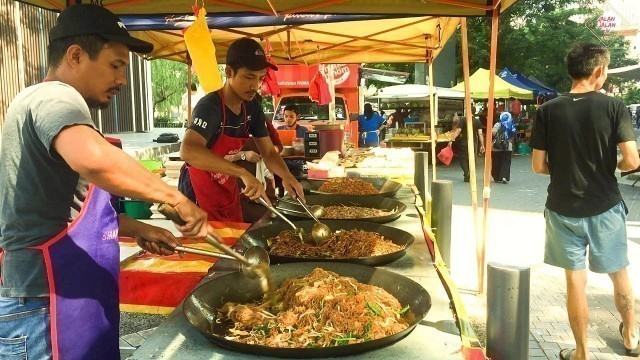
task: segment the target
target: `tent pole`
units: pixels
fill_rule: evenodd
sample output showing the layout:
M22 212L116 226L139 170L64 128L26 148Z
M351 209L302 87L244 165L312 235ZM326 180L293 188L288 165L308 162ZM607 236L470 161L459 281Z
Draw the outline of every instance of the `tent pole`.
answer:
M189 123L191 119L192 113L191 115L192 109L192 93L191 89L192 77L192 62L190 57L188 57L187 72L188 70L187 77L188 95L188 99L187 118L184 125L185 128L189 126Z
M492 132L495 108L494 95L495 78L497 55L498 25L499 8L497 7L492 11L491 40L490 57L488 105L487 124L487 130L485 144L489 149L492 143ZM479 266L480 272L479 277L481 281L479 285L479 292L484 293L485 287L486 243L488 235L488 221L490 190L490 182L492 162L490 153L485 156L483 200L483 209L482 238L480 252L480 261ZM495 3L500 0L494 0Z
M466 125L468 148L468 153L470 176L470 185L472 205L473 223L474 232L473 232L476 245L476 252L478 268L478 285L479 289L482 281L481 275L483 272L481 269L482 260L484 256L483 251L484 247L481 242L482 238L479 236L478 211L477 185L476 180L475 142L473 122L473 110L471 102L470 85L470 76L468 46L468 35L467 22L466 18L461 18L462 48L462 54L463 70L465 89L465 105Z
M432 51L428 49L429 80L430 121L430 131L431 149L432 171L432 178L434 182L437 179L436 174L436 161L437 163L436 151L437 135L435 131L435 115L434 117L435 109L434 101L433 68L433 62Z

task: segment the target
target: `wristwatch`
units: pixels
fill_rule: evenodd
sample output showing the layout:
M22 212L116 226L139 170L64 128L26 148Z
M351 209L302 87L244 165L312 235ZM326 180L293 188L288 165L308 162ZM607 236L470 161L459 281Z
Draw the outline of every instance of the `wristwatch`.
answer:
M245 152L240 152L240 158L243 162L244 160L245 162L246 158Z

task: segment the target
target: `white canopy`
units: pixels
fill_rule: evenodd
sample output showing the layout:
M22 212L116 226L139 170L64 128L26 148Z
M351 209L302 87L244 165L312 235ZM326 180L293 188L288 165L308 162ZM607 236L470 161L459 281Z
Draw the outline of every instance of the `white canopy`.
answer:
M423 101L429 98L429 85L411 84L407 84L403 85L399 85L383 88L378 90L378 94L370 98L374 99L379 99L384 102L387 101ZM434 87L434 94L437 94L439 98L464 99L464 92L449 89L449 88Z
M640 64L632 65L624 67L613 69L608 69L608 74L617 77L629 79L640 80Z

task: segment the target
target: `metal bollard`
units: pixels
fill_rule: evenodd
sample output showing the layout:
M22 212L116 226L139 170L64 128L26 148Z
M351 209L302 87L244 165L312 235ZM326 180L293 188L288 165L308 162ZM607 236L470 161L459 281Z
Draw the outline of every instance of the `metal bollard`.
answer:
M453 186L451 181L447 180L434 180L431 185L432 207L432 219L431 224L435 229L435 234L438 247L443 260L447 266L451 266L451 234L452 212L452 190Z
M416 187L420 193L420 196L426 209L427 204L427 200L426 195L428 191L427 187L429 176L428 177L429 159L429 153L421 151L414 151L414 183Z
M486 325L487 337L487 356L493 360L525 360L529 358L529 324L530 269L526 267L521 267L489 263L487 273L487 321Z

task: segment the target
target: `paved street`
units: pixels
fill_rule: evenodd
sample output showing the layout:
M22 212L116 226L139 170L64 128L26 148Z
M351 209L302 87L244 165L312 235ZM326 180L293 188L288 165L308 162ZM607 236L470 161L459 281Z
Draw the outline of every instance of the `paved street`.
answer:
M531 267L530 359L557 359L560 348L575 347L566 312L564 270L543 264L544 236L544 220L542 215L549 178L533 173L530 164L531 156L514 156L510 184L492 183L489 220L490 234L487 244L487 261L514 265ZM457 286L463 292L477 288L475 245L472 226L471 195L468 183L462 182L462 171L455 161L450 167L438 166L438 179L452 180L454 186L453 209L452 252L450 269ZM620 318L614 306L612 294L613 288L607 275L588 273L588 300L590 308L589 342L593 359L626 359L618 329ZM640 294L640 222L640 182L633 188L631 180L619 179L620 189L630 209L628 219L630 272L635 290ZM463 298L468 311L476 321L486 319L486 299L466 293ZM478 196L481 215L482 201L482 173L484 158L478 157ZM640 301L636 301L636 318L640 320Z

